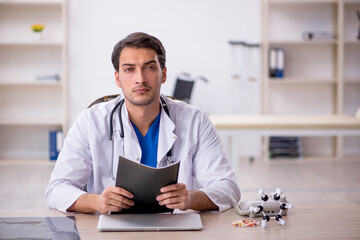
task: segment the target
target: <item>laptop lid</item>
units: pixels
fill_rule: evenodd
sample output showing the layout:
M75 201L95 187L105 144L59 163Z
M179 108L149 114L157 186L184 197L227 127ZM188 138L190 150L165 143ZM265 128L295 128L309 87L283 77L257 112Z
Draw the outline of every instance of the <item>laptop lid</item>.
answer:
M100 215L98 223L98 231L174 231L197 230L202 230L203 227L199 213L191 213L189 214L123 214L109 215L111 214Z

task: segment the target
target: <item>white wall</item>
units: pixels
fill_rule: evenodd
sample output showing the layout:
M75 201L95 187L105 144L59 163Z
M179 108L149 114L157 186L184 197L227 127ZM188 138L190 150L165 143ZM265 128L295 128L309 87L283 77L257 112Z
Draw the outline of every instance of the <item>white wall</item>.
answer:
M259 81L250 83L244 79L235 80L231 77L234 72L243 70L234 65L244 62L242 57L238 55L240 49L229 46L228 40L243 40L251 42L260 42L260 0L179 0L175 1L161 0L134 0L130 1L118 0L77 0L68 2L69 54L69 122L70 126L80 112L88 106L92 101L101 96L120 92L114 81L114 72L110 58L113 47L120 39L133 32L140 31L146 32L159 38L166 49L167 53L168 81L163 85L162 92L168 95L172 94L176 76L183 71L188 72L195 76L202 75L209 79L209 84L200 81L196 83L193 93L192 104L201 107L209 113L254 113L259 112ZM252 75L260 76L260 61L255 57L252 62L246 62L251 67ZM241 74L244 77L249 73L245 72Z

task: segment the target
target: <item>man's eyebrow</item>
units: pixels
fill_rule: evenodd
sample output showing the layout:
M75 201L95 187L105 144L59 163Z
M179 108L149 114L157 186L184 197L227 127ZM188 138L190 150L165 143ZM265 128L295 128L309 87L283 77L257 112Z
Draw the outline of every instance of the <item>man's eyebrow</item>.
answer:
M153 63L158 63L154 60L150 60L150 61L144 63L143 65L147 65Z
M135 66L135 64L125 63L121 65L121 67L128 66Z
M135 64L127 63L125 63L121 65L121 67L128 66L135 66ZM150 61L144 63L143 65L147 65L153 63L158 63L154 60L150 60Z

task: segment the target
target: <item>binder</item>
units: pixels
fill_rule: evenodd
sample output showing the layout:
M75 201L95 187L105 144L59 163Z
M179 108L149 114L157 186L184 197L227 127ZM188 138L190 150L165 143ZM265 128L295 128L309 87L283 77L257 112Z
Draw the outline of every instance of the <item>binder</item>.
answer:
M62 141L63 137L62 135L62 131L49 131L49 159L52 160L57 160L59 153L62 147Z
M278 78L282 78L284 77L285 59L285 50L282 48L277 48L276 51L276 77Z
M132 199L136 204L128 209L124 209L119 212L111 212L113 213L126 214L135 213L139 214L148 213L153 213L172 212L174 209L169 209L165 206L160 206L155 198L161 194L160 189L165 186L177 183L180 161L168 166L160 168L154 168L132 161L121 156L119 156L118 170L117 171L116 186L124 188L134 194L134 198Z
M274 48L270 48L269 53L269 77L271 78L276 77L276 49Z

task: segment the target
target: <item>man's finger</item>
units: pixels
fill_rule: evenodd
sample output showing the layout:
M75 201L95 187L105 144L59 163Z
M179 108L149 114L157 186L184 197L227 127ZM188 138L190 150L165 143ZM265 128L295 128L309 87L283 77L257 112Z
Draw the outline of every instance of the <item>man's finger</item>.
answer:
M124 201L120 201L112 199L109 199L107 203L110 206L112 206L124 208L129 208L134 205L134 202L129 200L126 200L127 199L125 198L124 198L125 200Z
M186 188L185 185L186 184L181 183L178 183L170 185L164 187L160 189L160 192L165 193L165 192L176 191L182 189L182 188Z
M130 192L128 191L123 188L117 187L110 187L109 190L114 193L125 196L126 197L131 199L135 196Z

